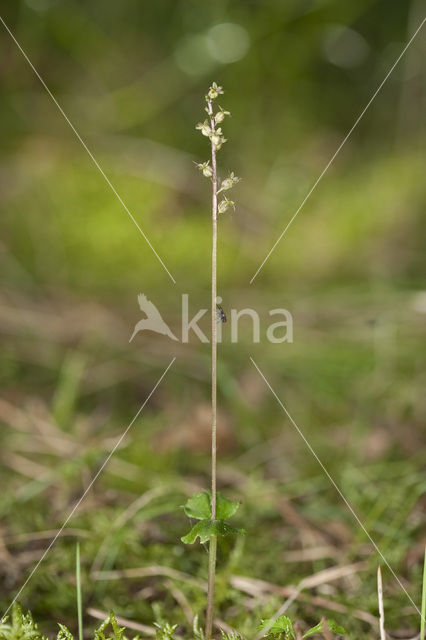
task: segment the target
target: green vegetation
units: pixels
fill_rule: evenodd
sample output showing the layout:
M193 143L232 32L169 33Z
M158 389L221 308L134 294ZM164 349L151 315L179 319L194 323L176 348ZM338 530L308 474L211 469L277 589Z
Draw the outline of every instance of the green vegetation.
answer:
M48 640L39 630L38 626L33 619L31 613L24 613L19 605L14 604L11 619L4 621L0 625L0 636L1 640ZM94 640L126 640L124 633L125 629L119 626L113 612L94 630L93 635ZM73 634L69 631L65 625L59 624L59 630L56 636L56 640L74 640Z

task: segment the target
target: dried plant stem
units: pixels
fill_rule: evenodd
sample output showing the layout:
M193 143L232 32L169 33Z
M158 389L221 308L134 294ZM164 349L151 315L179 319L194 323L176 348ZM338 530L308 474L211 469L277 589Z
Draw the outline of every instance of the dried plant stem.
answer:
M322 634L324 638L324 640L333 640L333 637L329 627L326 619L322 618L321 622Z
M211 145L212 175L212 224L211 299L212 342L211 361L211 403L212 415L211 438L211 519L216 520L216 458L217 446L216 442L217 420L217 312L216 308L217 290L217 216L218 212L217 199L218 181L217 174L216 149L212 140ZM208 589L205 634L207 640L211 639L213 618L217 543L217 537L211 535L209 545ZM207 104L212 132L215 129L212 101L208 100Z

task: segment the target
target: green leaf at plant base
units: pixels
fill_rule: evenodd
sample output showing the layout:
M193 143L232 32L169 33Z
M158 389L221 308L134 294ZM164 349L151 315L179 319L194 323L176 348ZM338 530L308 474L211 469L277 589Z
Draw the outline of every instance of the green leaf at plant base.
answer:
M286 615L282 615L274 621L273 619L262 620L258 628L261 629L268 629L265 637L276 636L280 636L284 634L285 640L295 640L296 637L294 632L292 623L290 619Z
M328 618L327 623L329 628L334 634L343 635L347 634L346 630L341 626L337 624L334 620ZM303 636L303 638L308 638L323 631L322 621L307 631Z
M221 536L244 534L246 532L242 529L236 529L232 527L220 520L213 520L205 519L199 521L191 530L187 535L181 538L182 541L187 544L193 544L199 536L200 543L204 543L208 541L212 535Z
M222 640L243 640L243 638L238 632L234 631L226 632L222 629L220 629L221 635Z
M184 511L188 517L203 520L211 519L212 514L211 507L211 496L210 492L200 492L190 497L184 506ZM240 502L235 502L224 497L219 493L217 493L216 500L216 520L225 520L234 515L240 506Z
M179 625L171 625L167 622L160 623L153 623L156 628L156 640L174 640L174 633Z
M0 638L3 640L15 640L19 639L24 640L47 640L46 636L43 636L39 630L37 625L34 621L30 612L24 613L20 605L16 601L13 605L11 619L7 615L0 620Z
M72 634L65 625L58 623L59 628L59 632L57 634L57 639L55 640L74 640L74 636Z
M114 613L111 611L109 615L94 631L94 636L95 640L125 640L124 632L125 628L119 626L116 620ZM112 632L106 632L110 625Z

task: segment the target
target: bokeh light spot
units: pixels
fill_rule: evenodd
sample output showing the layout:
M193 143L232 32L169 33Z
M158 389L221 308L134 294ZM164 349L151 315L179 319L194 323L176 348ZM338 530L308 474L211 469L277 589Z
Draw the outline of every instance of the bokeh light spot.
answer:
M60 0L25 0L26 5L35 11L42 12L47 11L57 4L58 4Z
M207 38L207 46L210 53L214 59L223 64L227 64L238 61L244 57L249 49L250 43L249 35L246 29L240 25L232 23L222 23L214 26L208 31Z
M363 36L356 31L343 25L330 25L326 30L323 42L323 49L326 59L334 65L344 68L352 68L358 66L364 62L368 55L369 51L369 46Z
M207 39L205 35L197 34L185 38L179 43L175 52L175 60L178 67L187 74L192 76L203 75L211 70L215 65L215 60L213 60L207 45Z

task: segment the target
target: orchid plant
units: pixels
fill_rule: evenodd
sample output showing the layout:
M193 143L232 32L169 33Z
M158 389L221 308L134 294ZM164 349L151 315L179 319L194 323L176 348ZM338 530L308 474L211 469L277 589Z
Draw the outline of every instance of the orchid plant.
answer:
M235 203L224 194L241 180L232 171L224 179L219 179L217 167L217 154L227 141L219 125L230 115L229 111L214 105L218 97L223 94L223 89L214 82L205 97L207 118L196 125L196 129L210 140L211 158L204 163L195 163L204 176L212 182L212 204L211 208L212 230L211 295L211 331L212 335L211 376L211 491L194 494L183 507L187 516L198 521L187 535L182 538L183 543L193 544L198 538L201 544L209 542L208 586L205 631L205 640L210 640L212 633L216 568L217 544L218 537L245 533L243 529L235 529L225 521L236 513L239 503L227 499L217 492L217 325L218 321L223 321L223 316L217 314L217 252L218 216L235 209Z

